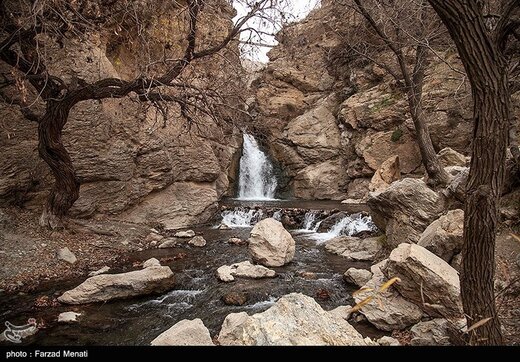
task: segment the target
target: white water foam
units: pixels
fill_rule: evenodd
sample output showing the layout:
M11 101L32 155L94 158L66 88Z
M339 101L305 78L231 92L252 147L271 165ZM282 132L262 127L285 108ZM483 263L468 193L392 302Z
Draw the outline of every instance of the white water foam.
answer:
M222 223L230 227L235 228L241 228L250 227L261 219L263 215L263 211L261 210L250 209L248 210L244 208L238 208L222 212Z
M351 236L360 232L367 231L376 231L377 229L370 216L357 214L358 215L349 215L339 220L328 232L324 233L317 233L312 236L318 243L322 243L329 240L342 235ZM319 225L315 228L318 229Z

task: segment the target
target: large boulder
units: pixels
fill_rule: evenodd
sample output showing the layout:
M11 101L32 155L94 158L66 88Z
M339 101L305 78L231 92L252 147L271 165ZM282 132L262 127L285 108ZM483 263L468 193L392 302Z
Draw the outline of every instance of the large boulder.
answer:
M151 346L214 346L208 329L206 328L201 319L197 319L191 320L182 320L174 325L170 328L162 333L151 342Z
M466 157L460 153L451 148L447 147L438 152L438 157L439 161L443 167L457 166L464 167L466 166Z
M295 241L287 230L283 226L280 222L272 218L268 218L261 221L255 225L250 234L249 243L249 250L252 256L253 260L266 266L271 267L277 267L282 266L290 262L294 258L295 250Z
M217 269L217 276L221 281L228 282L234 281L234 276L253 279L267 278L271 278L276 276L276 272L261 265L256 265L252 264L248 261L243 261L245 262L235 263L230 266L224 265Z
M341 236L332 239L326 242L325 247L326 250L335 254L340 255L352 261L373 261L375 257L382 247L379 237L366 238L364 239L355 237Z
M374 174L370 182L369 189L370 192L379 193L387 189L389 185L401 178L399 159L399 156L395 155L387 159L379 168Z
M144 263L145 269L119 274L104 274L91 277L75 288L64 293L57 300L67 304L82 304L96 302L102 302L117 299L121 299L136 296L162 292L171 289L174 283L174 277L173 273L169 267L159 265L152 258L153 263L148 261Z
M299 293L292 293L281 298L267 311L249 316L245 312L231 314L226 317L219 335L218 340L221 345L259 345L268 346L299 345L342 345L346 346L357 345L362 346L367 344L363 338L348 322L328 312L324 311L314 299Z
M378 297L362 307L360 311L372 325L381 330L390 331L403 329L420 321L423 314L422 310L416 305L406 300L392 287L379 293ZM373 275L370 281L366 283L363 287L373 289L356 294L354 298L356 303L359 303L379 289L387 280L381 269L387 264L387 259L381 262L372 266L371 270Z
M459 209L450 211L445 215L442 216L427 227L419 239L418 245L422 246L449 263L455 254L459 253L461 251L463 244L463 233L464 211Z
M394 182L384 191L378 194L371 193L367 203L371 210L371 215L378 228L386 232L388 245L395 247L403 242L407 242L416 243L425 229L429 225L442 214L444 210L445 200L441 194L430 189L425 182L419 179L406 178L402 180Z
M386 266L382 269L387 278L399 277L401 282L394 284L401 295L408 300L415 303L432 316L442 316L446 318L460 318L463 314L460 293L460 284L457 271L445 261L421 246L413 244L402 243L391 252Z

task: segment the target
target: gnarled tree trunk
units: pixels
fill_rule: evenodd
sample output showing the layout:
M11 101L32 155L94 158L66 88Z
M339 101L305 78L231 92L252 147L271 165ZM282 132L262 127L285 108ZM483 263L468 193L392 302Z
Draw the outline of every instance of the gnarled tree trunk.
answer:
M39 143L38 149L41 157L49 166L55 179L55 183L48 197L47 203L41 216L40 220L40 224L53 229L61 226L62 220L79 196L80 183L77 179L74 167L69 154L62 143L62 131L68 119L70 107L65 101L49 101L47 105L46 112L40 120L38 129Z
M495 242L497 229L498 207L504 180L506 151L508 139L510 100L507 77L506 63L493 37L486 27L478 2L463 0L429 0L447 27L457 47L471 84L474 104L474 123L471 166L466 191L464 230L464 244L462 252L461 289L464 311L468 318L468 326L490 317L490 321L472 331L470 343L482 345L502 345L502 334L495 303L494 287L495 273Z

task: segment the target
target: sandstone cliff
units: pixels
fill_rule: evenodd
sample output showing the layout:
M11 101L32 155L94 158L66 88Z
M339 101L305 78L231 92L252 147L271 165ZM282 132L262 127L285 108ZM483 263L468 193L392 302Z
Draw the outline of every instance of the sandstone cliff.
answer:
M235 173L230 172L231 162L240 145L240 137L237 129L225 123L217 125L212 119L205 118L188 129L185 121L173 107L168 121L164 122L154 109L129 98L82 102L74 108L64 132L64 142L72 157L81 185L80 196L71 211L72 216L87 217L104 214L116 214L131 221L142 222L161 222L170 227L181 227L207 220L215 210L217 200L228 190L229 182ZM186 26L179 14L180 2L156 1L142 1L139 29L115 26L102 32L91 32L63 39L61 43L50 39L43 39L47 65L51 72L68 80L75 77L91 82L106 77L120 77L130 79L143 70L143 55L152 55L159 59L166 48L181 52L186 36ZM39 159L37 149L37 124L24 120L17 108L0 102L0 146L2 153L0 160L0 201L22 204L40 211L53 181L46 165ZM188 72L199 76L201 84L224 82L236 90L243 89L240 73L241 68L235 43L232 49L225 50L223 56L196 63ZM199 24L200 43L222 38L231 27L234 10L226 0L214 0L208 3Z
M414 128L407 110L407 101L391 77L380 68L361 59L344 57L348 44L341 35L357 25L346 16L344 7L332 1L322 1L322 7L313 11L304 21L288 26L276 36L280 44L269 53L270 62L264 72L253 84L256 100L253 109L256 131L266 137L272 156L284 165L291 182L287 187L295 197L325 199L361 198L366 195L371 177L381 164L392 155L399 155L402 174L423 174L419 150L415 141ZM437 53L447 60L446 63L432 56L432 63L427 72L424 87L424 106L434 145L437 151L449 147L468 155L471 133L472 106L468 81L459 72L462 68L455 51ZM515 114L519 114L518 93L514 96Z

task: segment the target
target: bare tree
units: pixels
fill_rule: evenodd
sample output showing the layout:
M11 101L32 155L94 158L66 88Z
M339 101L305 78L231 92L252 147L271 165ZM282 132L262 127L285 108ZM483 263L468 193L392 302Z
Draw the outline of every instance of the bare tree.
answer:
M351 50L357 54L377 64L395 79L407 98L409 111L414 124L418 143L423 163L429 177L429 184L443 186L449 182L449 177L439 161L432 143L426 118L423 109L422 99L423 85L426 70L430 62L430 50L436 39L443 31L435 15L427 5L426 0L406 0L400 1L362 0L348 0L344 4L357 12L365 19L364 28L356 30L359 43L350 45ZM367 36L375 36L393 56L393 60L383 60L374 53L366 41ZM414 53L412 62L409 58L409 54L412 49Z
M168 4L178 10L178 19L185 24L186 32L183 51L175 53L166 49L161 59L148 59L143 63L139 74L132 79L105 78L90 82L76 77L66 79L50 72L42 53L44 37L50 37L59 44L66 37L80 36L90 31L100 31L109 26L123 32L132 26L140 31L146 26L137 15L139 6L152 6L151 11L160 11L153 2L145 2L98 0L86 0L70 2L66 0L44 1L23 0L22 1L0 1L0 59L12 69L0 82L0 91L15 86L23 96L12 97L9 92L0 92L3 100L19 106L22 113L28 120L38 123L39 154L51 169L55 182L40 220L42 225L54 228L62 224L62 220L79 196L80 185L70 156L62 142L62 131L68 120L72 108L80 102L124 97L134 94L139 101L154 105L166 119L168 104L174 104L185 119L191 122L197 113L217 118L222 116L222 107L227 99L218 90L204 87L196 76L188 77L192 72L190 65L198 60L221 54L231 42L235 42L242 32L256 30L244 25L256 17L262 17L277 6L277 0L239 0L248 4L247 13L238 19L225 36L215 39L198 33L198 25L203 13L212 5L210 0L198 0L174 1ZM26 94L35 94L34 99L27 99Z
M495 242L498 219L498 207L504 181L506 153L511 119L507 50L510 39L519 40L520 14L520 0L482 1L460 0L428 0L445 24L457 47L471 84L474 107L474 126L471 165L466 191L464 230L464 243L462 254L461 287L463 306L470 325L481 321L486 323L473 330L470 343L481 345L498 345L502 343L502 334L495 303L494 285L495 273ZM512 152L518 152L517 146L513 144Z

